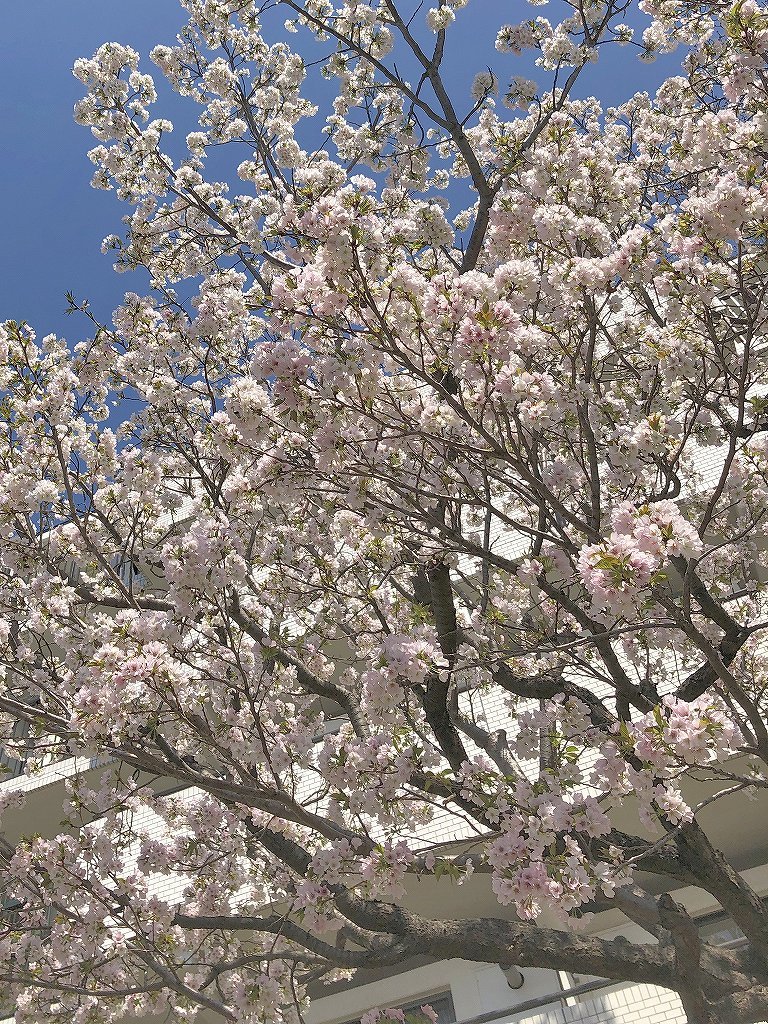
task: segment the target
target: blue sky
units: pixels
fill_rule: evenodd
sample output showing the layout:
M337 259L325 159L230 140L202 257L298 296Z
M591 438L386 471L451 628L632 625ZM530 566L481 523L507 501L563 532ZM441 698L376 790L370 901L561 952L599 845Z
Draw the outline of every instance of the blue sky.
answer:
M82 85L72 77L71 68L77 56L90 55L103 42L114 39L145 49L154 36L172 39L181 23L181 10L174 0L29 0L5 5L0 43L0 115L5 139L0 157L0 222L2 230L0 249L0 319L27 319L40 334L73 331L75 324L63 316L68 289L92 300L95 311L107 317L129 285L126 278L113 274L110 259L100 253L101 240L110 232L119 231L122 208L112 195L89 188L92 167L85 155L92 141L89 132L73 122L72 108L82 94Z
M103 237L121 230L120 218L128 210L111 194L90 189L91 166L85 155L93 142L88 131L74 124L71 111L83 89L70 73L77 56L90 56L103 41L114 40L132 45L144 55L157 43L171 43L186 19L178 0L30 0L6 5L0 42L0 110L4 143L0 158L0 319L27 319L40 334L57 332L76 342L88 327L64 316L66 291L90 301L95 315L106 321L126 290L145 290L146 278L113 274L110 256L100 253ZM492 43L499 24L541 14L556 17L549 7L532 8L520 0L474 0L459 16L453 38L453 85L464 95L475 72L491 64L502 82L514 74L527 73L513 57L495 54ZM654 89L664 74L674 70L674 61L649 66L639 64L628 48L613 48L591 73L585 88L609 104L619 102L639 88ZM177 126L181 137L194 128L197 107L186 103L186 119ZM184 108L174 103L171 119ZM158 105L157 116L166 116L167 110Z

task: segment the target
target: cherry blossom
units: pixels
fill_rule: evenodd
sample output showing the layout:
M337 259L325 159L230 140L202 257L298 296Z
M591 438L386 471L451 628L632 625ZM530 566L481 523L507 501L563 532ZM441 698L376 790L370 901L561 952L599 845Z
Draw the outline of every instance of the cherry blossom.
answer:
M457 77L449 65L477 4L352 0L183 0L188 23L148 56L111 42L74 66L84 93L75 118L93 134L94 183L127 203L123 231L103 241L119 272L146 271L149 294L130 290L108 324L72 297L76 343L9 321L0 328L0 737L26 775L0 791L0 878L10 906L0 921L1 996L15 1002L17 1022L104 1024L156 1014L184 1022L201 1012L237 1024L298 1024L316 979L341 980L360 968L392 970L413 954L531 966L662 985L679 992L691 1024L745 1024L764 1019L768 938L763 901L731 862L735 840L716 831L720 807L747 823L746 800L765 800L768 735L765 724L768 455L766 448L766 67L768 13L751 0L723 6L674 0L553 6L495 26L487 41L494 65ZM702 941L690 971L693 920L664 893L687 885L703 892L742 929L744 948L724 950ZM68 778L62 820L20 836L23 790L54 765ZM628 100L590 97L590 65L618 45L639 86ZM652 94L644 86L642 60L677 52L679 69ZM645 929L655 942L601 939L596 921L601 913ZM474 922L450 913L457 885L470 900L496 897L497 914ZM195 113L173 125L161 113L164 83ZM334 84L326 110L312 102L317 66ZM415 896L423 882L438 894L431 917ZM405 1020L412 1011L378 1008L366 1020Z

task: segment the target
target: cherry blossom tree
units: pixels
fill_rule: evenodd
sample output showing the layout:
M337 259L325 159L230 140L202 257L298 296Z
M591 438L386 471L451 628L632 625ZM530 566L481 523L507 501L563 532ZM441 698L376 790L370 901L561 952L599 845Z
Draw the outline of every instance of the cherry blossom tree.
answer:
M727 811L764 816L767 764L768 261L768 13L752 1L580 0L506 26L501 2L494 63L465 87L449 63L482 0L445 0L431 10L412 0L182 0L190 19L175 43L150 53L166 85L198 105L185 142L152 113L156 86L132 48L109 42L74 68L86 91L75 116L96 135L94 183L129 203L124 232L105 240L120 270L148 270L149 295L128 293L109 326L72 299L92 323L77 345L9 321L0 330L0 635L2 736L31 771L46 759L73 758L62 822L42 823L38 837L13 833L19 786L0 786L6 828L0 851L5 910L0 927L0 983L21 1024L97 1024L163 1013L168 1020L297 1021L317 982L395 965L417 953L655 983L679 992L691 1024L748 1024L768 1017L768 912L716 827ZM680 75L613 108L584 96L591 62L621 44L628 65L678 51ZM734 949L710 945L672 889L702 889L745 936ZM646 940L604 939L589 931L591 914L607 910L644 929ZM449 913L459 884L496 898L496 915L468 920ZM324 119L310 100L320 65L335 92ZM414 909L415 891L435 892L433 915Z

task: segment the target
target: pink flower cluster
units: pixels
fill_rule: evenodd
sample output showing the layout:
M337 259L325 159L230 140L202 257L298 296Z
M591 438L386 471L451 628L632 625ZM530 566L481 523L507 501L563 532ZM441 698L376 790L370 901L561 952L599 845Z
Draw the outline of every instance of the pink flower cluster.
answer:
M736 751L743 741L730 713L719 698L706 695L688 703L671 696L665 697L658 713L649 714L625 726L633 740L636 755L660 771L681 764L701 765L728 757Z
M596 608L617 615L633 614L639 601L647 599L649 587L668 559L675 556L695 559L704 548L695 529L682 515L675 502L664 500L639 506L625 500L615 508L611 516L612 531L606 541L583 547L579 555L578 566L583 581Z
M394 633L383 638L376 665L360 675L365 703L371 708L386 710L394 707L403 699L403 685L423 683L427 673L440 661L440 651L428 636L410 635Z

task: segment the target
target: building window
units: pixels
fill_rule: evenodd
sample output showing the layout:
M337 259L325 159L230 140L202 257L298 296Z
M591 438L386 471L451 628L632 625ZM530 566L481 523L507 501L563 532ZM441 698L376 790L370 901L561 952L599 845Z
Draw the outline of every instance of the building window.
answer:
M147 589L147 581L143 573L141 573L132 561L128 558L116 559L114 566L121 581L129 591L141 591Z
M731 918L721 913L717 913L699 919L698 926L699 934L702 940L717 946L722 945L726 946L742 944L745 940L744 934Z
M425 996L417 1000L393 1007L402 1011L406 1018L408 1014L414 1014L416 1020L421 1024L422 1015L418 1015L421 1006L430 1005L437 1015L437 1024L455 1024L456 1020L455 1012L450 992L444 992L431 996ZM360 1024L360 1018L344 1022L344 1024ZM427 1024L427 1020L423 1017L425 1024Z
M24 772L25 760L25 754L22 748L23 743L28 737L30 730L30 723L18 719L13 726L10 738L13 742L11 751L0 747L0 783L6 780L20 776Z

